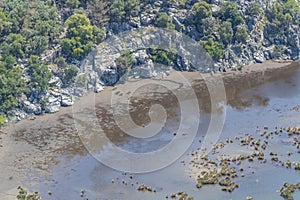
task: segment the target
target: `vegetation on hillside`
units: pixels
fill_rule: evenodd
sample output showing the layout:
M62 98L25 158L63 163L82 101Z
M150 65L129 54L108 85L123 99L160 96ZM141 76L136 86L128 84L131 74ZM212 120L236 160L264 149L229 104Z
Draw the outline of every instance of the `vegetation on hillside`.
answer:
M259 19L267 34L284 37L284 32L291 27L300 27L300 11L299 4L294 0L278 0L266 9L261 6L259 1L252 1L246 10L241 9L241 5L234 1L224 1L214 4L209 0L193 3L185 1L164 0L160 2L155 2L147 0L23 0L1 0L0 5L0 115L5 116L8 111L19 106L19 100L23 95L30 96L31 92L44 94L49 88L49 81L53 74L61 78L64 86L71 85L79 70L74 63L78 63L87 56L93 47L101 42L106 36L106 32L112 33L117 32L119 27L123 27L124 22L131 22L142 18L142 13L148 10L153 19L149 19L151 25L162 28L175 29L196 39L207 51L214 61L218 61L224 57L225 50L233 45L240 45L247 44L251 38L251 33L256 25L254 19ZM146 51L153 61L171 66L175 64L176 54L161 50L154 49ZM132 62L131 54L125 51L118 61L121 68L127 70ZM45 55L51 51L59 51L61 46L61 56L55 60L44 60ZM178 24L170 11L175 9L180 14L181 28ZM280 56L284 50L282 46L276 44L273 56ZM58 70L49 69L49 64L57 65ZM160 8L155 8L155 4L160 4ZM1 116L0 123L5 120Z
M273 33L277 33L284 30L292 24L298 24L299 26L300 20L300 8L296 1L294 0L284 0L282 1L276 1L271 7L267 15L270 22L274 25L273 28Z
M0 60L0 110L5 113L10 109L14 107L18 106L18 101L17 99L22 93L27 91L26 85L24 80L22 78L23 70L18 66L14 66L14 61L15 61L14 57L10 56L5 59Z

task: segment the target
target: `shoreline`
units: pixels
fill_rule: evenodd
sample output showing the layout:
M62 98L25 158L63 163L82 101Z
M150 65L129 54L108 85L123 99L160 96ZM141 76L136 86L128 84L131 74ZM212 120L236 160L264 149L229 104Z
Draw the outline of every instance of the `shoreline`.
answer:
M201 73L198 71L192 72L184 71L180 71L185 77L189 79L192 83L196 81L203 81L204 79L208 80L213 79L216 77L220 78L221 77L225 83L231 81L234 79L242 79L245 75L249 75L257 73L263 73L263 76L267 75L270 73L276 73L276 71L280 71L287 68L287 69L291 70L295 68L300 67L300 60L293 61L291 60L278 60L274 61L270 60L263 63L258 63L244 66L241 70L237 70L235 71L231 70L226 72L218 72L212 75L207 73ZM47 116L51 117L51 116L69 113L73 106L66 107L61 107L59 111L55 113L44 113L41 115L36 115L32 114L21 120L16 122L8 122L4 124L0 129L0 136L4 129L12 125L18 124L24 121L35 121L41 118L48 118ZM118 86L106 86L102 92L98 93L94 93L96 92L89 91L81 97L74 97L74 105L79 101L84 101L84 99L89 97L92 95L98 95L105 92L105 90L110 90ZM144 79L133 79L139 81ZM167 76L172 76L172 72ZM258 80L257 84L262 84ZM269 80L264 79L263 82L267 81ZM199 78L199 73L201 74L200 79ZM157 77L152 78L156 79Z

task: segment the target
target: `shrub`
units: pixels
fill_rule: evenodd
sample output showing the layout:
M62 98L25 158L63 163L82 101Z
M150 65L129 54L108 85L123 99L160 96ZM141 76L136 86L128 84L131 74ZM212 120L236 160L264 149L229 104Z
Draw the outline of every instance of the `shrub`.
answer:
M42 198L36 193L30 193L26 190L21 187L18 187L19 193L17 196L17 200L41 200Z
M203 47L211 57L213 60L217 61L223 57L224 53L224 51L222 49L222 45L221 45L217 42L216 42L211 38L210 37L207 41L205 40L200 40L200 45L204 46Z
M76 66L72 64L68 64L63 57L58 57L60 58L55 59L55 64L61 69L62 73L61 75L63 78L64 83L68 84L72 82L75 78L79 71L79 70Z
M149 55L151 60L152 60L156 63L162 64L168 66L173 66L174 62L174 61L176 58L176 54L172 52L164 50L151 48L146 50Z
M211 24L213 23L212 16L212 6L204 1L200 1L202 2L195 3L193 7L192 6L192 11L193 11L195 15L193 24L194 23L195 24L198 30L199 31L203 33L208 35L212 33L212 29L215 27Z
M237 3L233 2L224 2L223 4L222 2L221 8L218 13L218 17L223 21L230 21L234 27L238 25L243 23L244 21L238 10L237 5Z
M285 0L283 1L277 0L272 6L269 11L269 13L268 17L269 21L275 24L278 28L278 30L276 31L283 29L293 23L299 23L300 19L300 9L298 3L294 0Z
M47 90L49 86L49 82L52 76L52 74L49 70L48 66L43 63L39 61L37 56L31 56L29 60L29 63L31 71L31 84L35 90L39 92L43 92Z
M83 59L90 51L93 45L92 41L93 41L94 38L93 33L93 25L92 27L89 20L85 15L81 14L73 14L72 16L67 19L65 24L67 25L67 34L66 38L62 39L61 44L63 53L67 56L73 58L75 58L79 60Z
M64 70L64 78L67 83L69 83L74 80L79 71L79 70L76 66L71 64L72 65L68 65Z
M245 27L237 27L235 34L235 41L241 43L246 43L247 40L249 35L248 35L247 31Z
M231 22L227 21L226 21L222 23L220 29L219 28L219 33L221 40L223 43L223 44L227 46L227 45L231 43L233 35L233 31Z
M132 55L130 51L124 51L120 54L122 55L116 60L116 64L120 69L124 73L129 71L131 67L134 63L135 60Z
M24 81L22 78L23 71L21 70L19 66L12 66L7 65L5 61L0 61L0 109L2 112L6 112L12 108L18 106L18 99L17 99L22 93L27 91L27 89Z
M195 3L193 7L192 6L192 11L195 12L195 23L201 23L202 18L203 19L212 17L212 9L211 5L205 2L206 1L200 1L202 2Z
M174 29L175 27L175 25L170 22L170 20L169 16L165 13L163 13L165 12L161 13L160 17L158 17L156 21L156 25L159 27L164 28Z
M0 114L0 128L5 122L6 124L7 119L5 115Z
M261 11L261 7L260 3L256 2L252 2L254 3L251 3L251 5L248 11L247 10L247 14L254 17L254 16L258 16L259 15Z

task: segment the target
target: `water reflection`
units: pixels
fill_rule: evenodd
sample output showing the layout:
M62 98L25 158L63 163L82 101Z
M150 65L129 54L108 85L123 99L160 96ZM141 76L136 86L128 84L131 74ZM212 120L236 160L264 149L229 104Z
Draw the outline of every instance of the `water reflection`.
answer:
M42 116L39 120L22 122L15 126L15 138L20 141L25 141L31 146L36 157L30 156L27 161L21 161L16 164L24 168L30 163L32 171L38 169L49 171L49 176L36 175L35 179L28 177L26 181L30 180L37 185L31 188L38 188L47 199L59 199L62 195L69 199L79 199L79 189L88 189L90 197L105 199L163 199L166 195L183 189L196 197L204 196L221 199L227 199L231 198L244 199L246 193L250 192L260 197L266 196L264 189L270 193L276 190L271 183L279 185L282 181L291 180L297 181L299 177L292 172L267 164L261 169L254 175L240 181L245 182L241 188L231 195L217 191L213 188L206 188L200 191L195 189L194 180L191 180L185 172L186 168L179 162L188 158L184 157L173 165L154 174L147 174L139 176L135 181L147 183L162 188L156 195L136 192L137 185L126 187L121 183L122 178L127 179L117 172L106 167L95 160L88 154L77 135L72 116L72 110L67 110L64 114L59 113L51 116ZM293 67L288 70L284 69L245 74L239 77L228 74L224 78L227 97L227 103L230 108L222 137L226 138L241 130L245 132L253 132L256 125L281 123L288 126L291 122L296 123L299 119L296 110L291 115L290 109L298 105L300 90L300 71ZM178 129L178 124L180 113L177 100L171 93L165 92L141 93L134 96L130 101L130 114L135 123L144 127L150 122L149 113L150 105L161 104L166 109L168 117L164 129L158 134L145 140L135 139L123 133L118 127L114 120L112 111L105 101L107 90L103 93L96 96L96 115L107 136L114 144L133 152L144 152L163 147L172 140L174 132ZM208 90L203 80L193 80L193 87L196 92L201 110L201 118L200 129L191 149L197 149L210 122L212 104ZM50 184L55 193L52 198L46 195ZM120 184L111 185L111 179L120 178ZM258 184L254 181L260 177L264 177L263 184ZM273 193L268 196L276 199L279 194ZM93 112L93 108L87 107L84 112ZM271 112L273 108L280 109L281 113ZM274 172L280 175L275 180L273 176ZM107 88L110 93L116 91L111 88ZM87 99L92 97L83 97L83 102ZM259 116L260 111L265 114ZM122 95L120 92L115 95ZM287 121L281 120L283 117ZM266 171L267 167L271 171ZM251 187L245 186L250 184Z

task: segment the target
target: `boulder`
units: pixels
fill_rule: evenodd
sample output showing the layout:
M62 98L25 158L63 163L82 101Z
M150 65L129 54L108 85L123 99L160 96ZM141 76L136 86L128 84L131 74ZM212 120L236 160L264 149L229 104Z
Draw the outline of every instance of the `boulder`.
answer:
M78 97L82 97L85 92L85 90L81 88L75 88L73 92L73 95Z
M145 64L138 66L134 67L129 73L129 77L134 78L150 78L155 76L156 74L154 70L154 66L152 60L148 60Z
M68 106L72 106L74 103L71 98L71 97L63 95L62 97L61 95L61 106L68 107Z
M102 91L103 91L104 88L103 87L100 83L96 83L95 85L94 92L98 93Z
M62 86L62 82L60 78L59 77L53 76L49 82L49 86L52 87L56 86L57 87L61 87Z
M40 105L36 105L31 103L32 102L26 101L25 100L22 104L23 106L23 110L28 114L34 114L38 115L41 114L42 110Z
M8 121L16 122L20 121L25 118L26 118L27 114L25 111L18 109L13 109L15 110L10 111L8 115Z
M182 56L177 56L176 59L176 65L174 67L175 70L180 71L189 71L191 70L190 66L188 62L188 60L185 60L187 59L180 57Z
M147 13L143 14L142 14L140 19L141 25L146 26L147 26L154 23L155 19L155 16Z
M254 53L253 56L254 60L258 63L263 63L265 60L264 53L262 51L258 51Z
M51 95L48 99L48 101L45 108L45 112L48 113L54 113L59 111L61 104L61 98L57 98Z
M111 86L115 85L118 81L119 79L119 75L116 70L112 69L107 69L103 71L102 72L102 73L99 79L102 84L102 85L107 86Z
M55 113L59 111L60 107L60 102L55 102L57 103L49 104L46 106L45 111L47 113Z

